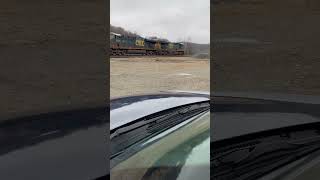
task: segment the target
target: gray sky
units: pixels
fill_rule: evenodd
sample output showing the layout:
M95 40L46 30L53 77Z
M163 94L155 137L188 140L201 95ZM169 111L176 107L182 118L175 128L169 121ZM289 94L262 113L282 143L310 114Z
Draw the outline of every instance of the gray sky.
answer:
M173 41L188 40L189 37L193 43L210 43L210 0L111 0L110 4L111 6L110 13L110 21L112 25L122 27L129 31L136 32L143 36L155 36L168 39L168 40Z

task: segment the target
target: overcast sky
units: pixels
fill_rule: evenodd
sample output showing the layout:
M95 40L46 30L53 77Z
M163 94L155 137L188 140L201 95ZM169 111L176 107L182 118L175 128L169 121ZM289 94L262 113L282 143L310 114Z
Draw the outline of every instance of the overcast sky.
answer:
M119 26L143 36L155 36L167 39L171 41L181 41L191 39L192 42L199 43L210 43L210 0L111 0L111 6L110 23L115 26Z

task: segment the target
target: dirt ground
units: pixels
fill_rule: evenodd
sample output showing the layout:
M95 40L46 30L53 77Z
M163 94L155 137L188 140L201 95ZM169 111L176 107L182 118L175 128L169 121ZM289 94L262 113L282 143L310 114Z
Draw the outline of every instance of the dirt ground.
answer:
M112 58L110 61L110 71L111 75L110 84L111 89L110 94L111 98L122 96L145 93L149 93L170 90L184 90L209 91L210 87L210 67L209 60L190 58L192 57L141 57L137 58Z

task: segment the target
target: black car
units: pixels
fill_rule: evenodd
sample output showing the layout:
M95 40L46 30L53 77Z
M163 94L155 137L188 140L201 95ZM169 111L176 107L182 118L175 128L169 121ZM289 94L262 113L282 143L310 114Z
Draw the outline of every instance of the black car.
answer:
M164 92L164 93L124 97L111 100L110 109L110 115L111 119L110 126L111 155L110 160L110 176L112 180L125 179L135 180L160 179L175 179L192 180L196 178L205 179L210 179L210 108L209 93L203 94L195 92Z
M318 97L311 96L272 94L236 93L230 92L228 93L215 93L213 98L214 104L212 116L214 116L211 126L211 153L210 157L211 165L211 179L224 180L254 180L259 179L264 180L269 179L280 180L306 180L319 179L320 175L320 113L319 109L320 105Z

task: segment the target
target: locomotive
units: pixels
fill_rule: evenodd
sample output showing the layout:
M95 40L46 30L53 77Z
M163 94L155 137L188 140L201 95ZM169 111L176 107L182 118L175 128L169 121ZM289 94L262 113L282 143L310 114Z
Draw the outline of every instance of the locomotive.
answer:
M184 47L183 43L176 43L158 39L145 38L138 36L126 36L119 34L111 32L110 33L110 54L113 56L137 55L176 55L174 56L181 55L179 56L184 55Z

